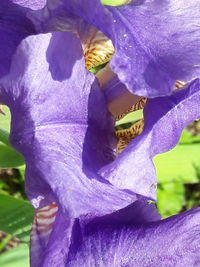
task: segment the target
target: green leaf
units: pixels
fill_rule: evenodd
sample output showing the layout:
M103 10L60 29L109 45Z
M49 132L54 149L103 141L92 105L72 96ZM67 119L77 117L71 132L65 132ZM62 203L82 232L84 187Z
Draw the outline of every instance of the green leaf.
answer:
M126 115L125 117L120 120L116 122L116 126L117 126L128 123L132 123L139 120L143 118L143 110L138 110L136 111L135 111Z
M184 130L182 133L179 143L180 144L189 144L196 143L200 143L200 135L193 136L188 132L190 131Z
M29 202L14 198L6 195L0 194L0 230L4 231L17 237L23 241L28 243L29 239L30 231L32 223L34 210L32 206L31 206Z
M5 267L29 267L29 250L28 245L24 244L23 244L19 246L1 254L0 257L0 266Z
M158 186L158 200L157 205L159 213L161 214L163 218L174 215L180 212L184 203L184 185L181 183L174 181L172 181L168 183L163 183Z
M181 144L176 146L175 148L168 152L163 154L157 155L153 160L155 164L157 173L158 181L161 183L179 179L182 183L193 183L198 182L199 178L198 177L199 175L197 166L200 166L200 145L199 143L195 143L193 144Z
M9 132L8 132L5 130L1 128L0 129L0 141L5 144L9 146L10 145L9 142Z
M10 124L11 116L9 108L6 106L2 106L2 109L5 114L6 115L0 115L0 124L1 128L2 128L8 132L10 132Z
M0 126L1 124L0 131L0 168L8 168L17 167L23 165L24 165L24 160L22 156L10 146L9 141L10 121L11 117L9 108L5 106L3 106L3 110L6 115L0 115Z
M21 165L23 166L19 166L18 169L20 173L22 178L24 179L25 175L25 173L26 165Z
M157 155L153 160L155 164L159 184L158 189L158 199L157 206L160 213L163 217L167 217L179 213L182 209L185 203L185 193L184 184L188 183L189 184L198 182L200 179L200 157L199 153L200 149L200 143L195 143L193 137L185 130L184 130L179 143L175 148L168 152L163 154Z
M101 0L101 2L103 5L118 6L126 4L130 2L129 0Z
M17 167L23 165L24 165L24 160L22 156L20 154L10 147L1 143L0 144L0 168L8 168Z
M7 234L6 237L3 238L0 242L0 254L1 252L6 246L10 240L11 240L12 236L11 234Z

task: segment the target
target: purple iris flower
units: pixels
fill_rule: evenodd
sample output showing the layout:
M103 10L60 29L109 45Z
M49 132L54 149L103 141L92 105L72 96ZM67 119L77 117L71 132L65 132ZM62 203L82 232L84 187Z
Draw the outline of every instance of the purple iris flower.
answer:
M199 62L199 46L200 35L198 31L200 5L194 1L187 3L172 1L134 1L129 6L113 8L100 5L99 1L64 1L60 4L50 0L44 10L32 11L38 7L30 6L26 9L23 1L18 2L16 14L20 16L20 26L16 30L8 24L5 33L11 31L8 48L4 45L8 58L8 63L2 73L0 81L0 101L9 106L12 115L11 134L11 143L24 156L26 163L26 193L37 211L34 221L31 242L31 263L32 267L47 266L135 266L141 267L160 266L198 266L200 262L198 251L200 238L199 209L195 209L162 221L157 213L153 204L148 204L147 200L156 200L156 175L152 160L155 155L170 150L178 141L182 130L191 121L200 117L199 103L200 99L200 80L196 79L187 84L183 89L173 92L170 96L158 97L149 100L144 110L145 126L143 133L132 141L128 147L116 158L114 151L116 143L114 132L114 120L108 111L104 93L94 75L86 70L82 47L83 41L91 24L101 30L113 41L116 52L110 65L130 91L139 95L150 96L168 95L172 90L176 79L190 80L198 75L200 69L195 67ZM29 22L34 31L29 30L23 35L20 27L29 29L22 19ZM157 36L152 39L152 34L155 30L155 25L159 26ZM58 32L38 34L39 32L51 30ZM131 28L125 17L133 20ZM121 38L125 33L128 39L124 42ZM160 11L159 17L157 13L158 7ZM13 5L10 1L4 2ZM1 61L6 63L7 58Z

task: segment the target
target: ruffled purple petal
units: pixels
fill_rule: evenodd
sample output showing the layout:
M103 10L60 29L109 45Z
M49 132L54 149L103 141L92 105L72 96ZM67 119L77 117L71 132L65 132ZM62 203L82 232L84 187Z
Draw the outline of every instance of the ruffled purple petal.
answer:
M78 246L82 234L73 230L76 228L76 223L74 219L70 219L69 214L62 212L62 208L58 207L55 203L36 211L31 236L31 267L54 266L66 266L66 261L68 257L69 249L70 245L74 246ZM83 230L85 226L91 229L96 228L96 225L104 225L111 224L114 226L122 226L136 224L143 224L148 222L152 222L160 220L160 216L157 212L155 206L138 200L129 206L112 214L93 219L89 216L81 216L81 226Z
M137 194L118 189L97 174L102 167L113 161L113 149L115 141L113 121L107 110L104 96L94 76L86 70L79 39L67 32L56 32L58 33L40 35L29 37L21 42L13 59L10 75L1 80L0 100L9 106L12 114L11 137L11 142L16 149L23 154L26 162L26 191L31 201L37 209L55 201L59 205L73 217L77 217L86 214L93 216L106 214L127 206L138 198Z
M0 45L0 77L2 77L7 74L8 74L13 55L15 52L16 48L22 39L23 39L27 36L35 33L34 27L32 23L26 16L28 9L22 7L12 3L11 1L5 0L1 0L0 7L0 40L1 38Z
M101 223L94 225L89 224L82 230L78 221L73 233L74 237L65 266L71 267L86 266L97 266L101 267L108 266L123 266L146 267L155 267L153 266L167 267L178 266L176 267L191 266L199 266L200 262L200 222L200 209L197 208L170 218L164 220L146 224L130 225L115 225L108 223Z
M116 159L116 160L101 169L99 173L106 179L119 188L134 191L144 196L147 192L147 197L154 199L156 198L156 174L154 165L152 159L155 155L166 152L174 147L177 143L184 127L193 120L200 117L200 111L199 107L200 99L200 80L196 79L185 87L184 89L174 92L174 94L168 97L155 98L148 101L145 107L144 112L145 126L142 134L131 142L127 147Z
M176 80L188 81L199 76L200 72L200 48L200 30L199 32L200 23L199 19L200 15L200 2L195 0L188 1L180 0L163 1L151 0L144 1L140 0L134 1L128 5L117 7L102 6L99 0L92 1L70 0L63 0L68 11L82 18L100 30L111 39L115 47L115 53L110 65L114 72L118 74L119 78L133 94L149 97L153 97L169 95L173 90Z

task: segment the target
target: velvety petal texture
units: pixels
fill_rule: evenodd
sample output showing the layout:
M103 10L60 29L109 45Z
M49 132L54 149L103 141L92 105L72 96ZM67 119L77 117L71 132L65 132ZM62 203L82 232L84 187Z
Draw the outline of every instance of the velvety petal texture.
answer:
M33 23L28 19L26 15L29 10L7 0L1 0L0 7L0 64L0 77L5 76L9 72L13 54L15 53L17 47L21 40L27 36L35 33L35 29Z
M60 266L68 266L66 262L67 262L69 252L74 246L79 247L81 243L82 234L73 230L78 227L75 220L69 218L67 214L62 212L62 209L55 204L57 203L52 203L52 204L36 211L31 236L31 267ZM111 224L115 226L124 225L141 224L158 221L160 217L157 212L154 204L147 204L147 202L135 201L134 203L125 208L108 215L101 217L92 218L89 216L81 216L80 220L82 229L86 227L94 228L97 225ZM91 265L82 265L86 267Z
M68 11L82 18L100 30L112 40L115 48L115 53L110 65L113 71L117 73L120 79L132 93L143 96L149 97L153 97L169 95L173 90L176 80L188 81L200 75L200 33L199 29L200 25L200 2L195 0L188 1L180 0L161 1L153 0L133 0L130 4L118 7L101 6L100 0L87 1L75 0L63 0Z
M13 59L10 74L1 80L0 100L9 106L12 114L11 137L11 142L16 149L23 154L26 162L26 192L35 208L43 207L55 201L73 218L84 214L99 215L109 213L124 207L141 197L135 190L131 192L116 188L108 181L98 175L98 171L104 166L114 160L113 148L115 147L115 141L113 121L107 110L104 96L93 74L89 73L85 68L84 60L79 39L67 32L56 32L58 33L40 35L29 37L21 42Z
M94 266L103 267L108 266L113 267L117 266L138 267L153 267L157 266L164 267L183 267L187 266L196 267L200 265L200 226L199 222L200 218L200 209L197 208L170 218L152 223L134 224L126 224L122 225L109 223L109 221L105 223L94 224L90 223L82 230L78 221L73 233L74 239L70 248L68 260L64 266L71 267L88 266L86 267Z
M199 106L200 100L200 79L196 79L182 89L175 92L170 97L165 97L150 99L147 103L144 110L144 129L141 135L132 140L125 150L116 158L116 160L101 169L99 173L118 188L132 190L136 188L138 193L144 196L147 192L147 197L154 199L156 198L156 174L154 165L152 159L155 155L166 152L174 147L179 140L181 133L185 126L195 119L200 118L200 110Z

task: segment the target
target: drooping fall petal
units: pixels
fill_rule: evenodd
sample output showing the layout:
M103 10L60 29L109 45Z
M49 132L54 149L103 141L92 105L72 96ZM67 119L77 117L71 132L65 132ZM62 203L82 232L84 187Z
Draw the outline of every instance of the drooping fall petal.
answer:
M65 265L69 267L88 266L97 266L101 267L108 266L123 266L146 267L155 267L153 266L167 267L178 266L176 267L191 266L199 266L200 262L200 226L199 222L200 216L200 209L196 208L187 212L174 216L164 220L150 223L141 223L139 224L129 223L120 224L102 220L98 223L89 223L83 230L78 222L74 230L74 239L70 248L68 259Z
M74 247L76 248L80 246L82 241L82 234L74 230L76 227L76 223L77 219L75 220L69 218L68 214L62 212L62 208L55 203L51 203L50 205L38 210L35 215L31 237L31 267L60 266L68 266L67 262L69 253ZM160 220L160 216L157 212L154 204L147 204L146 202L136 201L134 203L125 208L108 215L101 217L97 217L93 219L89 216L82 216L80 220L83 228L86 227L94 228L95 226L100 224L104 225L106 224L121 225L143 224ZM82 265L86 267L91 265Z

